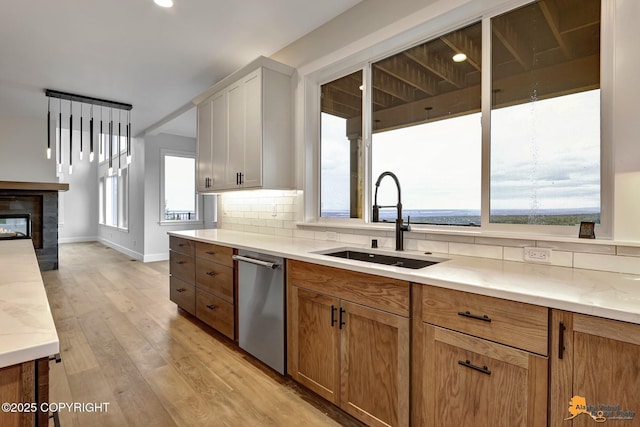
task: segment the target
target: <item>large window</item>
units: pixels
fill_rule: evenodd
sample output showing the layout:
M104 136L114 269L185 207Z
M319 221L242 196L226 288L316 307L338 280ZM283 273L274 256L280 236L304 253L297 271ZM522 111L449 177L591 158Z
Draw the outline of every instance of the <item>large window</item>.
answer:
M198 221L197 196L195 186L196 182L195 171L196 163L194 154L171 152L162 150L162 169L161 214L162 222L191 221Z
M112 151L111 162L112 170L110 175L106 168L106 164L101 167L105 169L106 175L99 178L99 223L105 225L125 230L128 230L129 200L129 171L126 159L126 144L126 137L122 137L122 144L118 153L117 135L114 135L115 143L111 145ZM105 162L109 161L108 151L109 143L108 145L109 136L104 134L99 134L99 162Z
M351 74L321 85L321 140L320 217L372 218L372 204L392 207L380 209L379 221L393 221L396 216L397 191L392 179L385 179L376 187L376 179L385 171L394 172L401 186L404 221L426 224L507 227L501 224L550 225L576 225L583 221L600 221L600 1L566 2L555 0L543 0L449 32L378 60ZM365 106L357 109L364 97Z

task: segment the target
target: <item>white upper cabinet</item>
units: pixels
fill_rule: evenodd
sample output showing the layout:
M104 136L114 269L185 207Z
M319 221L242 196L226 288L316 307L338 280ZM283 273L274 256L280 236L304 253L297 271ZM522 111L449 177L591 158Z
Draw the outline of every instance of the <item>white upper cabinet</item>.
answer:
M290 76L294 69L261 56L248 66L217 84L205 94L193 101L198 104L198 192L217 192L252 188L293 189L293 164L291 133L292 113Z

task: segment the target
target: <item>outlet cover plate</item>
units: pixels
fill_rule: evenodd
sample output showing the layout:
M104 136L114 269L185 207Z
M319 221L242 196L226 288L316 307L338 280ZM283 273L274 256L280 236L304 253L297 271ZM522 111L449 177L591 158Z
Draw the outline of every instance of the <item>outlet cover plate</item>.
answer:
M524 247L524 260L527 261L542 263L550 263L551 261L552 250L548 248L528 247Z

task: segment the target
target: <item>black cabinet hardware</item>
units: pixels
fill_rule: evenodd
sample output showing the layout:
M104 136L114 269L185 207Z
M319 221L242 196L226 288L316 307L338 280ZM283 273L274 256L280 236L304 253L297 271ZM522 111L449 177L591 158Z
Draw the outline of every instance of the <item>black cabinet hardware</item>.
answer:
M471 314L469 310L464 312L458 312L458 315L461 316L474 319L479 320L486 322L491 322L491 318L487 315L479 315Z
M186 289L184 288L180 288L175 290L177 291L175 292L182 293L186 291Z
M186 263L186 261L178 261L177 264L180 265L181 265Z
M464 361L458 361L458 364L472 369L480 372L484 374L491 375L491 371L489 370L487 366L480 367L474 365L468 360Z
M49 361L55 361L57 363L61 363L61 354L59 353L54 354L56 355L49 356Z
M216 273L212 271L209 271L205 273L207 275L211 277L215 276L216 274Z
M206 307L211 310L214 310L218 307L212 304L209 305L206 306Z
M343 325L347 324L343 320L343 316L346 311L344 308L340 307L339 324L339 329L342 329Z
M208 255L213 255L216 253L212 251L206 251L205 253Z
M239 175L239 184L241 185L243 184L243 180L244 174L240 172Z
M565 351L564 338L564 333L566 329L566 328L563 322L560 322L559 325L558 334L559 332L558 341L558 357L559 359L563 359L564 349Z
M337 309L334 305L331 305L331 327L333 327L336 321L335 317L335 313Z

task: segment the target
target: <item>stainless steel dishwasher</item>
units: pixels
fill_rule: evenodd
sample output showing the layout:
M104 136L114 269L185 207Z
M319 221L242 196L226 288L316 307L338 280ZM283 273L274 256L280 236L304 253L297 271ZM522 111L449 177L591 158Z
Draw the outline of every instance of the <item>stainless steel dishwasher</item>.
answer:
M285 374L285 298L284 275L284 262L283 258L243 250L239 250L237 255L232 258L238 262L238 332L239 346L281 374Z

